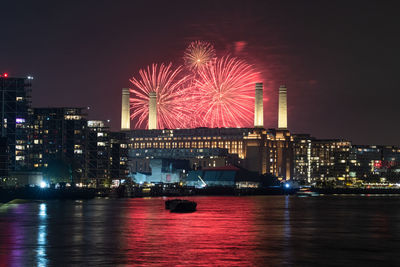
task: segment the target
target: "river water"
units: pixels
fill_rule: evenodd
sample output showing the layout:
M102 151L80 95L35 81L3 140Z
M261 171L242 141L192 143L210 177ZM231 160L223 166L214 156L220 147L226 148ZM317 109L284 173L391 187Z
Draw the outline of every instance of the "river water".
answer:
M326 196L301 198L294 196L207 197L188 197L198 203L198 211L187 214L174 214L164 209L165 198L97 199L82 201L50 201L19 204L7 204L0 206L0 266L119 266L260 266L280 266L284 265L303 266L367 265L372 266L400 265L399 255L400 243L400 197L392 196Z

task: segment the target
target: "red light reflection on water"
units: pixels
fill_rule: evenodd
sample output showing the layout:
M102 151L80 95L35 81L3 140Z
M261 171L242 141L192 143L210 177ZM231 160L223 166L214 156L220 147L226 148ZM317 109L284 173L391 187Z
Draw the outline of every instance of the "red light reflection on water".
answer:
M130 264L184 265L192 263L199 265L237 265L240 261L240 265L252 265L252 260L255 255L254 247L256 227L253 223L253 209L254 201L244 201L241 209L234 209L229 205L233 198L226 197L216 198L199 198L194 199L198 204L198 209L195 213L181 214L171 213L164 209L164 199L158 199L156 204L152 199L148 204L143 205L143 199L139 206L133 202L129 210L125 224L127 228L124 242L126 247L126 259Z

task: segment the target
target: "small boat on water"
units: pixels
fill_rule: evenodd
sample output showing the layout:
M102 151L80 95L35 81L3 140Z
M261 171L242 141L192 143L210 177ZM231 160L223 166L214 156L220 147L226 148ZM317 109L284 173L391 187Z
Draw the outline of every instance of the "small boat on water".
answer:
M165 208L170 210L170 212L184 213L185 212L192 212L196 211L197 203L193 201L178 199L173 199L165 201Z
M319 193L311 190L311 188L307 187L302 187L296 194L297 196L302 197L319 196Z

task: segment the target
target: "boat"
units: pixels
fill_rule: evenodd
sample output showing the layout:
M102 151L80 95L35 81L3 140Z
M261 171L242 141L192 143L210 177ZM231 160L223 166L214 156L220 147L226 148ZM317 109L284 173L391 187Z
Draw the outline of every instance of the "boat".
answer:
M319 196L319 193L314 191L312 191L310 187L303 187L298 191L297 191L296 195L300 197L306 197L315 196Z
M173 199L165 201L165 208L170 210L170 212L183 213L188 212L192 212L196 211L197 203L193 201L178 199Z

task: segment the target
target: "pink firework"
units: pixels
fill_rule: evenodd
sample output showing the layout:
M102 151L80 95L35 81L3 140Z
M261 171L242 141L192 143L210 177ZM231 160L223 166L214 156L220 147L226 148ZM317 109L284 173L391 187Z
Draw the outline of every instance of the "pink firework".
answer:
M258 82L259 73L254 70L252 65L247 64L245 61L232 57L228 56L216 59L211 63L207 65L198 72L198 76L193 83L197 90L196 95L196 109L195 114L201 118L201 126L210 127L248 127L252 125L254 113L254 101L255 83Z
M184 53L184 57L185 65L191 70L196 71L201 69L207 65L216 55L213 45L207 42L201 41L195 41L190 43L190 44L187 48Z
M157 128L162 129L167 128L172 129L182 127L188 119L188 109L184 107L187 103L184 98L183 87L189 76L181 76L182 68L180 65L177 69L172 69L172 62L168 65L161 64L159 67L155 64L139 71L140 79L133 78L129 81L135 86L129 90L133 96L130 100L131 106L131 119L136 121L135 127L140 128L148 128L149 104L149 92L156 92L157 100Z

